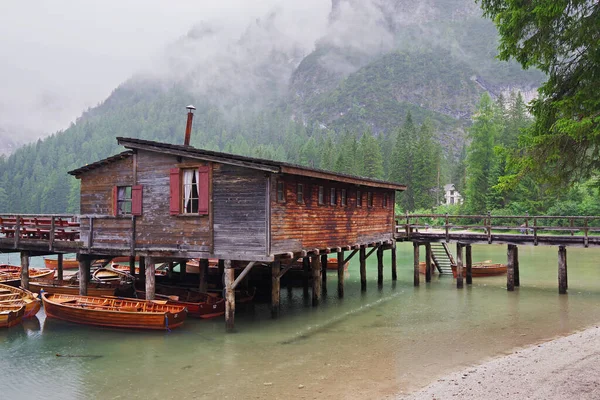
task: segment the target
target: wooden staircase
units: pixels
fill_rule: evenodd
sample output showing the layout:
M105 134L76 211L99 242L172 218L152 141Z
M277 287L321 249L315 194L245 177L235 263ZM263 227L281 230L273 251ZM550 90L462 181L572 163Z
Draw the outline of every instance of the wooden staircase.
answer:
M447 244L443 242L432 242L431 247L432 261L440 274L452 274L452 265L456 265L454 258Z

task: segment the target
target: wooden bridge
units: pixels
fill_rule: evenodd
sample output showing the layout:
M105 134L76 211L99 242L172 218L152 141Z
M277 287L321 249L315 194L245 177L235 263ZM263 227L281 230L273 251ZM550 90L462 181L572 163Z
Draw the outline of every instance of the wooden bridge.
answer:
M518 253L518 245L537 245L558 246L558 267L559 293L564 294L567 290L567 247L600 247L600 216L494 216L490 214L481 215L415 214L396 217L395 241L412 241L414 248L414 286L419 285L419 247L424 245L426 253L426 281L430 281L433 266L432 261L433 255L431 247L432 243L456 243L457 288L463 288L463 268L466 268L466 284L472 284L472 269L471 244L508 244L507 257L507 288L510 292L520 285ZM466 259L463 258L463 249L466 249Z

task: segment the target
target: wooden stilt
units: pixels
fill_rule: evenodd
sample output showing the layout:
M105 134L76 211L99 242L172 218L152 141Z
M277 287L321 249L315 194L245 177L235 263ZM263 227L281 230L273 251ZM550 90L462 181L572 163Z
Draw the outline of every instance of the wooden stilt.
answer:
M146 261L146 257L140 257L139 260L139 267L138 280L143 283L144 282L145 282Z
M88 263L86 258L81 256L78 256L79 268L79 294L83 296L87 296L87 263Z
M221 277L223 276L225 267L225 260L218 259L218 276Z
M311 272L310 271L310 258L308 257L304 257L303 260L303 294L305 298L308 297L309 289L308 285Z
M361 245L359 251L360 271L361 287L361 291L365 292L367 288L366 273L366 249L364 245Z
M464 285L463 280L463 249L464 245L460 243L457 243L456 247L457 251L457 278L456 276L457 283L457 287L458 289L463 288Z
M567 294L567 252L565 246L559 246L558 257L558 278L559 294Z
M316 307L319 303L321 298L321 284L322 280L320 275L321 273L321 265L319 256L311 256L312 276L312 305Z
M130 256L129 259L129 267L130 275L135 276L135 256Z
M20 252L21 264L21 284L20 286L27 290L29 290L29 263L30 259L29 257L29 253L25 251Z
M378 277L377 282L379 287L383 287L383 267L384 269L383 260L383 245L379 245L377 249L377 253L378 271Z
M321 270L322 286L322 290L323 294L327 294L327 268L328 256L327 254L323 254L322 256L321 254Z
M235 327L234 323L235 321L235 292L232 285L235 280L235 272L234 268L232 268L230 260L224 260L223 264L224 268L224 277L226 305L225 319L226 323L226 332L233 332Z
M519 287L520 285L519 261L518 251L518 247L519 246L515 245L514 250L514 283L515 287Z
M396 242L394 239L391 251L392 274L392 281L396 281L397 279L397 268L396 249Z
M419 261L420 257L419 252L419 243L415 242L413 242L413 254L414 258L413 263L413 285L415 286L419 286L420 284L420 280Z
M338 267L337 273L338 279L338 297L343 299L344 295L344 261L344 251L340 251L337 253Z
M155 260L151 257L146 257L145 279L145 290L146 294L145 295L147 300L155 300L155 292L156 286L155 281L156 277L155 272Z
M431 257L432 259L431 242L430 244L429 242L425 244L426 255L425 256L426 269L425 267L426 273L426 282L431 282L432 272L432 268Z
M185 281L187 276L187 273L186 262L181 262L179 265L179 269L180 273L179 275L180 281Z
M514 265L515 259L514 250L517 246L509 244L507 247L507 291L514 291L515 283Z
M279 274L281 270L281 265L280 261L276 261L271 264L272 280L272 291L271 312L272 318L278 318L280 310L280 281Z
M465 245L466 277L466 284L471 286L472 282L472 248L470 244Z
M208 291L208 280L209 264L209 260L207 259L200 259L199 262L199 288L200 292L205 293Z
M64 257L62 253L59 253L57 256L57 278L60 282L61 281L64 279L64 264L63 266Z

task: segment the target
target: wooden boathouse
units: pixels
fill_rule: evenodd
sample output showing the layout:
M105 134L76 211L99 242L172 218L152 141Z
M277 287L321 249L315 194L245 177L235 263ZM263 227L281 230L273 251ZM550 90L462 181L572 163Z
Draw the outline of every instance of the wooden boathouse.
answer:
M296 263L301 262L312 276L312 305L319 304L323 274L329 253L337 253L338 262L338 293L343 297L344 263L358 253L361 261L361 288L366 291L366 259L376 250L378 258L378 283L383 281L383 250L395 250L395 192L405 190L404 185L325 171L286 163L198 149L187 145L176 145L145 140L119 137L118 142L126 151L69 172L81 181L80 208L78 236L64 242L56 234L23 238L19 233L0 238L0 248L4 251L27 251L29 255L76 252L80 261L80 293L85 294L92 260L121 256L141 257L140 274L145 283L147 297L153 299L155 291L155 266L159 263L179 263L183 274L186 260L200 258L200 290L207 291L208 259L219 259L222 267L226 301L226 327L234 328L235 289L255 265L270 268L272 287L272 314L278 316L281 277ZM396 278L395 251L392 251L392 275ZM54 230L55 218L51 218Z

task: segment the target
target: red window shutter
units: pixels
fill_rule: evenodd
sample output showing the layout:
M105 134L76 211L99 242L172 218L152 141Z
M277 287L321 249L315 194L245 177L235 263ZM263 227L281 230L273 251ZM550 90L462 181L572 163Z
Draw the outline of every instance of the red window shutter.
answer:
M117 186L113 186L112 191L112 214L113 216L117 216L118 212L118 201L117 203L118 197L118 188Z
M173 215L180 214L180 171L177 167L170 170L170 214Z
M143 215L142 214L142 195L143 191L142 189L142 185L134 185L132 188L132 206L131 211L132 215L139 216Z
M198 187L199 191L199 206L198 210L199 214L208 214L209 210L209 167L207 166L198 167L199 177Z

